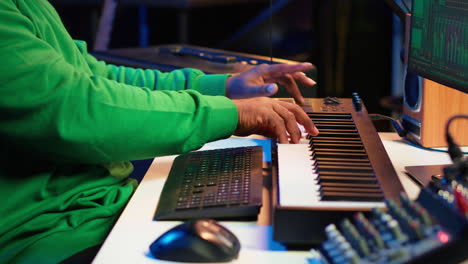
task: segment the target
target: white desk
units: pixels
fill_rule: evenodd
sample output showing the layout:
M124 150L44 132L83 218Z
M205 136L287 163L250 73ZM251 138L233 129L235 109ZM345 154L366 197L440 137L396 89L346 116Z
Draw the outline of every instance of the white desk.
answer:
M175 156L168 156L155 159L136 191L100 250L93 263L154 263L158 262L175 263L157 260L149 254L149 246L153 241L167 230L182 222L161 222L152 220L164 182L170 170L171 163ZM246 222L220 222L233 232L239 239L241 243L239 258L231 263L306 263L306 259L310 254L306 251L286 251L282 245L272 240L272 227L268 218L269 208L263 205L258 221ZM396 133L380 133L381 138L402 183L407 193L414 198L419 192L419 188L405 173L404 166L438 164L451 164L448 154L444 153L424 150L413 147L400 140ZM268 204L268 191L264 189L264 202L266 198ZM216 143L209 146L217 146L221 143ZM255 145L253 141L247 145ZM230 142L236 144L236 140Z

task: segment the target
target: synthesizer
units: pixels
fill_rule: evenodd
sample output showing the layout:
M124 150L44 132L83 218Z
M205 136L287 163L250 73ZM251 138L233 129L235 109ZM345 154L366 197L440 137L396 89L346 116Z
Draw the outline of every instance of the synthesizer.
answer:
M272 147L273 158L272 167L273 239L289 246L300 246L315 245L321 242L325 237L324 227L330 223L338 221L357 212L369 212L373 208L385 207L385 199L397 198L403 190L402 186L364 105L357 94L353 94L353 98L339 98L307 99L302 107L316 125L321 133L317 136L304 139L298 144L278 144ZM279 99L288 101L292 99Z

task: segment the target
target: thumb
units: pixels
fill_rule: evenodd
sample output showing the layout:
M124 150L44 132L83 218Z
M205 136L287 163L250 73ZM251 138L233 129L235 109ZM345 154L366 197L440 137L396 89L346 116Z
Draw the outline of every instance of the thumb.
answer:
M268 96L274 95L278 90L278 88L277 84L273 83L268 83L268 84L257 86L252 87L250 88L246 91L249 95L249 97L253 97Z

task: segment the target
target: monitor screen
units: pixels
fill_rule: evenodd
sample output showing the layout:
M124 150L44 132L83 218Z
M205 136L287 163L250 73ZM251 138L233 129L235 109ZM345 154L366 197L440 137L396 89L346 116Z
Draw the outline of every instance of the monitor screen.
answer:
M468 94L468 1L464 0L413 0L412 10L411 27L410 31L411 37L409 51L409 70L423 77L464 92Z

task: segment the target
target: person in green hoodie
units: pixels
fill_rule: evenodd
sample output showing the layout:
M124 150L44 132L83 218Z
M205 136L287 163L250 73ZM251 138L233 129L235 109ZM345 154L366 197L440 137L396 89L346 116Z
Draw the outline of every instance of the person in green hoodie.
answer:
M311 86L315 83L302 73L312 66L307 63L292 65L259 66L238 75L206 75L196 69L182 69L167 73L111 65L98 61L88 53L85 42L74 41L67 32L54 8L45 0L1 0L0 6L0 191L2 198L0 209L0 263L66 263L87 249L102 243L138 184L127 176L134 170L130 161L186 152L197 149L207 142L235 135L261 134L277 139L282 143L297 143L301 137L297 123L301 123L309 134L315 135L319 132L299 106L262 97L274 94L278 88L275 83L283 83L299 103L303 101L295 81Z

